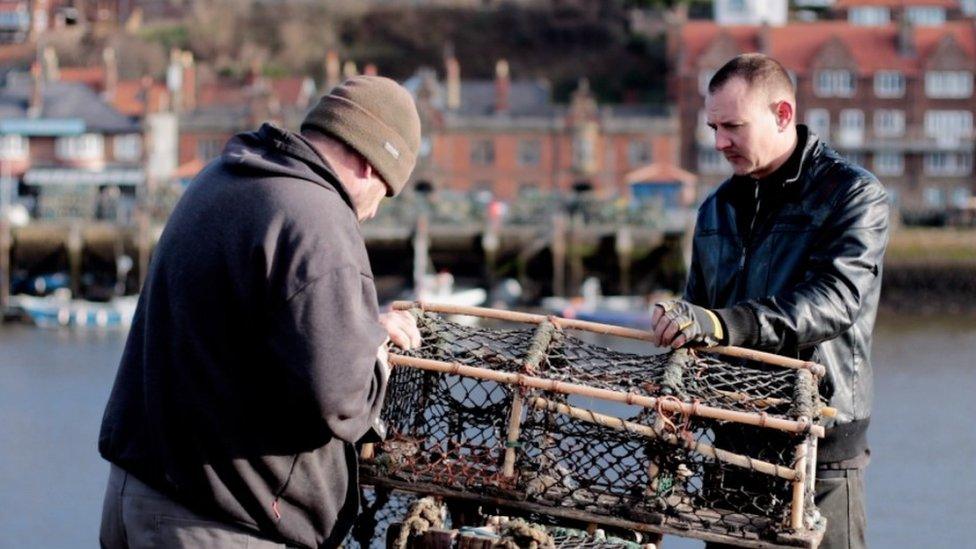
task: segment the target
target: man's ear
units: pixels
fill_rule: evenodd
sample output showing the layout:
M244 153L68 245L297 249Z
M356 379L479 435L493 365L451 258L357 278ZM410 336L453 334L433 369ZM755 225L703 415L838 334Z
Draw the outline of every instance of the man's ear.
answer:
M774 112L779 130L783 131L794 121L795 113L794 106L789 101L781 100L776 103L774 107Z
M373 171L372 167L363 155L356 154L357 160L357 168L356 173L357 177L364 179L368 179L372 175Z

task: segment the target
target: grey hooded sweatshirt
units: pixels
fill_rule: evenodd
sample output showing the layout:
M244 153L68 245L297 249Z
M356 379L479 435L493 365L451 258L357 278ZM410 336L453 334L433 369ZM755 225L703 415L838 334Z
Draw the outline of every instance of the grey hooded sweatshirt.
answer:
M355 442L365 434L379 413L386 384L386 371L376 363L376 352L387 336L380 324L371 270L353 206L328 164L303 137L266 124L257 131L234 136L218 159L207 166L189 186L169 220L154 255L103 420L99 442L101 455L151 486L200 513L248 528L266 537L302 547L338 547L358 511Z

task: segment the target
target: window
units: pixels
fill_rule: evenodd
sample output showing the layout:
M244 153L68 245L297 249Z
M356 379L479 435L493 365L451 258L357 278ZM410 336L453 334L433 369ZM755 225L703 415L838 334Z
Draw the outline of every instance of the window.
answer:
M470 159L472 164L476 165L487 166L493 165L495 161L495 154L494 141L490 139L479 139L473 141L472 144Z
M518 184L517 196L522 197L532 197L540 195L540 187L537 181L523 181Z
M953 110L930 110L925 113L924 124L926 137L944 141L952 141L970 137L972 133L973 119L971 111Z
M945 193L943 189L932 186L926 186L923 190L923 200L926 205L933 208L943 208L945 205Z
M852 25L869 26L887 25L890 21L890 12L889 8L880 6L859 6L850 8L848 15L848 20Z
M904 172L904 156L900 152L886 151L879 151L874 156L874 171L876 175L883 176L901 176Z
M807 109L805 120L808 128L823 139L829 139L830 125L830 113L827 109L817 108Z
M116 135L113 140L113 156L115 160L124 161L136 161L140 160L142 152L142 143L140 134L126 134L124 135Z
M698 82L699 92L702 96L706 96L708 91L708 87L711 80L717 71L716 69L704 69L699 72Z
M928 71L925 76L925 92L927 97L934 98L968 98L972 96L973 86L973 76L971 72L967 71Z
M588 172L596 168L596 144L595 127L588 127L585 130L574 135L572 148L573 160L573 167L584 172Z
M860 166L865 166L865 155L860 152L849 151L842 154L850 162Z
M541 142L537 139L523 139L518 142L518 164L521 166L539 166L541 159Z
M858 145L862 143L864 139L864 116L863 111L856 109L845 109L840 112L839 121L839 130L836 137L839 145Z
M628 162L630 166L638 166L647 164L652 161L651 144L644 140L631 140L628 144Z
M957 187L952 190L951 197L951 205L957 208L963 208L967 206L973 193L966 187Z
M961 0L960 5L963 15L968 16L976 16L976 0Z
M879 109L874 112L874 132L877 137L898 137L903 135L905 130L905 113L900 110Z
M10 135L4 135L0 136L0 160L27 159L29 151L28 139L21 135L12 134Z
M875 95L880 98L890 98L903 97L905 90L905 79L903 73L899 71L878 71L874 77L874 87Z
M62 159L67 160L92 160L104 158L104 144L103 135L90 133L75 136L61 137L56 140L55 147L57 156Z
M960 153L939 151L926 153L923 160L924 174L932 176L968 176L972 171L972 153Z
M815 94L821 97L849 97L853 96L855 88L854 74L850 71L846 70L822 70L817 73L815 83Z
M218 138L199 138L197 141L197 157L201 160L206 162L216 157L221 153L223 145L223 140Z
M906 8L905 15L906 20L917 26L939 26L945 23L946 16L944 8L933 6L910 6Z
M698 153L698 169L701 174L722 175L731 173L731 166L726 162L724 158L719 152L712 149L700 149Z

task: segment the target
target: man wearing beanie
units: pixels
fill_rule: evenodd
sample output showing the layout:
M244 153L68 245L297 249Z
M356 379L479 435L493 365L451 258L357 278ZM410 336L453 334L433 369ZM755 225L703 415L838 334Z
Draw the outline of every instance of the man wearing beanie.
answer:
M155 251L100 430L99 451L112 464L104 503L100 539L102 547L336 547L341 543L358 511L356 443L372 430L382 404L388 375L384 349L388 338L404 349L419 345L419 331L406 313L378 314L376 294L359 223L373 216L382 197L399 194L414 167L420 142L420 121L411 96L388 78L361 76L346 81L316 104L297 135L269 124L231 139L221 155L199 174L177 205Z

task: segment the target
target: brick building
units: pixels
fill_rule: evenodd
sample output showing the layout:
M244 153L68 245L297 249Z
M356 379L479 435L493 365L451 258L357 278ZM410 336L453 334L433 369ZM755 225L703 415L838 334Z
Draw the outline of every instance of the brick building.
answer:
M296 130L311 104L317 97L317 87L310 77L299 76L271 79L260 76L260 70L257 66L244 82L213 78L201 82L197 67L190 53L174 51L172 55L166 83L172 95L173 109L179 115L179 134L178 159L181 177L190 178L204 165L219 154L228 140L237 133L255 129L266 121L271 121L289 129Z
M0 176L14 182L15 196L7 196L26 204L33 217L125 218L131 212L137 187L145 183L143 130L139 121L121 113L85 84L45 79L40 63L35 63L30 74L10 74L0 92ZM113 197L110 213L99 200L106 191Z
M495 80L462 80L457 59L448 58L445 69L446 77L442 82L432 70L422 70L404 84L415 95L424 125L421 158L413 178L439 188L463 191L486 190L501 198L511 199L526 191L552 192L569 190L577 183L588 183L600 196L627 194L626 175L635 169L656 162L670 165L677 163L677 127L675 119L666 110L642 105L598 105L585 80L581 80L568 105L554 104L548 83L544 81L511 79L506 61L497 62Z
M712 133L704 124L704 91L715 70L738 53L760 51L782 61L797 84L798 120L807 124L837 150L876 173L888 187L896 204L906 213L942 211L965 203L974 191L973 166L974 129L973 72L976 67L976 31L971 20L948 21L940 25L917 25L904 18L879 25L852 24L845 20L788 23L783 26L743 26L721 27L710 21L688 21L672 38L671 46L676 65L670 86L677 105L682 128L681 162L700 174L705 185L715 185L730 173L728 165L715 149Z

